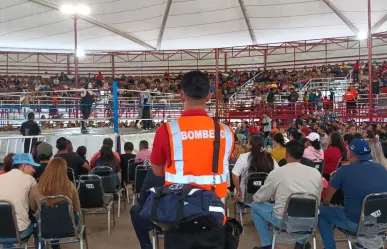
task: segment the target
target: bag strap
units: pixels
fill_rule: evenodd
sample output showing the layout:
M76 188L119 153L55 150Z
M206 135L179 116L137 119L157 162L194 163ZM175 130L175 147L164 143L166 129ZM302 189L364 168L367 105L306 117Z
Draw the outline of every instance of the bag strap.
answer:
M153 220L157 220L157 210L159 206L159 202L162 194L163 188L164 187L159 187L161 188L156 188L156 192L154 196L154 200L152 208L152 218Z
M215 133L214 144L213 142L214 148L213 158L212 167L212 172L213 174L217 174L219 169L218 168L219 161L220 143L220 126L218 121L215 118L213 119L214 123ZM211 189L214 193L215 189L215 186L213 185ZM215 178L215 176L213 177ZM215 179L213 180L215 181Z
M180 222L183 217L184 219L184 203L186 198L189 193L194 187L195 186L189 185L185 185L181 193L181 196L178 202L178 206L176 211L175 228L176 229L180 228L179 227Z

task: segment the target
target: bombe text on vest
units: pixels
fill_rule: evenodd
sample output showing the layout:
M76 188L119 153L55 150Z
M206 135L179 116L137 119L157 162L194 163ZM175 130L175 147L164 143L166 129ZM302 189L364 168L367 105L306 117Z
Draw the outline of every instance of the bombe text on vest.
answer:
M213 130L197 130L193 131L182 131L181 134L181 139L184 140L204 139L214 139L215 137L215 131ZM225 134L224 130L221 130L220 133L221 138L225 138Z

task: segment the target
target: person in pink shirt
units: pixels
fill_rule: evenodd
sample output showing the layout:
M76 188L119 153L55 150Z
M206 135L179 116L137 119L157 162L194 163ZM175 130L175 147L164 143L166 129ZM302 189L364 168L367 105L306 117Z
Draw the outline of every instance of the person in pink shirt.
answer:
M304 151L303 157L312 160L313 162L317 162L325 160L324 159L324 153L322 149L322 145L320 141L320 137L317 133L313 132L306 136L307 141L306 144L307 146L305 150Z
M92 157L90 161L90 164L91 168L94 168L97 160L99 159L101 155L101 151L97 151ZM113 140L109 138L105 138L103 141L103 146L105 146L105 145L110 147L113 148ZM113 153L116 158L118 162L119 164L120 162L120 154L117 152L113 152Z
M143 140L139 142L139 150L140 150L136 155L135 162L138 163L145 163L149 162L151 154L151 150L149 150L149 145L147 141Z

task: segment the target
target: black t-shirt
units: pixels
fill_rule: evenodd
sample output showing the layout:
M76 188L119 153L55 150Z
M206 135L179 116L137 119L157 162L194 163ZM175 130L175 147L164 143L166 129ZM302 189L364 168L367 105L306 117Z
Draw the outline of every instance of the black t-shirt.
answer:
M20 130L23 136L30 136L39 135L39 134L41 131L37 123L32 120L27 120L29 121L24 122L21 127Z
M45 170L48 164L49 163L40 163L40 167L36 167L35 170L34 178L37 179L39 179L41 177Z
M121 159L121 170L123 178L126 181L128 178L128 172L127 172L129 160L132 163L134 163L134 160L136 156L135 154L122 154L120 155Z
M67 163L67 165L68 167L73 169L75 174L76 178L84 171L83 168L84 163L85 165L85 160L75 153L67 153L63 154L59 154L55 155L55 157L59 157L64 159Z

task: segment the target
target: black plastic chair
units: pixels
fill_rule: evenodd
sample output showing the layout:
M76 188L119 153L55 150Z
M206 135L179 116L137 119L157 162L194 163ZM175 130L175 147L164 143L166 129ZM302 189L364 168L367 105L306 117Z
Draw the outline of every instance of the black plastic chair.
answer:
M317 162L313 162L314 168L318 170L321 174L322 175L323 175L324 163L324 161L319 161Z
M102 180L103 186L104 191L105 195L112 195L114 199L114 195L118 195L118 212L117 217L121 217L120 216L121 198L125 189L120 186L121 185L116 185L114 173L112 168L108 166L99 166L95 168L89 173L94 174L100 176ZM124 205L124 209L126 209L128 205Z
M126 192L129 193L129 184L132 188L132 205L136 204L135 203L135 195L136 197L135 191L136 193L134 186L135 188L136 168L139 166L144 164L142 162L138 163L134 163L135 159L131 159L128 163L127 174L128 175L126 188ZM128 203L130 202L130 198L128 193L127 195L127 199Z
M234 212L234 217L236 217L236 212L237 208L236 208L238 205L239 211L240 222L242 226L243 228L243 209L246 208L250 208L252 203L252 196L263 186L265 181L267 178L268 174L264 172L256 172L248 174L244 193L244 202L242 203L235 201Z
M17 248L23 248L27 249L28 247L27 243L32 233L27 235L26 237L21 237L19 232L18 225L16 219L15 209L12 203L8 201L4 200L0 200L0 244L4 244L3 240L7 238L7 243L17 244L20 246Z
M312 235L313 241L313 248L316 249L315 229L317 224L319 202L319 198L317 196L306 193L294 193L288 198L283 215L281 222L280 227L273 226L273 238L272 249L275 249L276 240L283 234L291 244L295 242L290 240L293 240L297 241L301 238L306 238Z
M357 231L353 232L337 227L336 228L345 234L347 239L349 248L352 249L351 241L360 243L363 247L368 248L384 248L384 244L387 235L386 231L387 227L387 193L374 193L366 196L362 203L362 207Z
M86 249L88 248L87 236L86 234L85 227L79 219L78 225L76 224L73 209L73 205L71 201L68 197L61 195L57 195L55 196L50 196L42 198L39 203L38 223L39 225L39 247L40 249L42 243L56 244L54 245L60 244L79 243L81 249L83 249L84 243L86 244ZM60 199L60 202L56 203L51 207L47 207L47 200L53 200L55 199ZM67 240L63 242L59 241L65 239Z
M144 165L140 165L136 167L135 172L135 196L137 200L141 191L142 186L144 182L149 169L152 167Z
M76 179L74 169L68 167L67 170L67 174L70 181L76 186Z
M79 177L78 190L80 202L82 210L82 215L84 224L86 225L86 221L85 216L91 214L107 214L108 218L108 234L111 235L111 215L113 218L113 228L115 225L114 202L112 195L105 195L102 180L100 176L96 175L83 175Z

